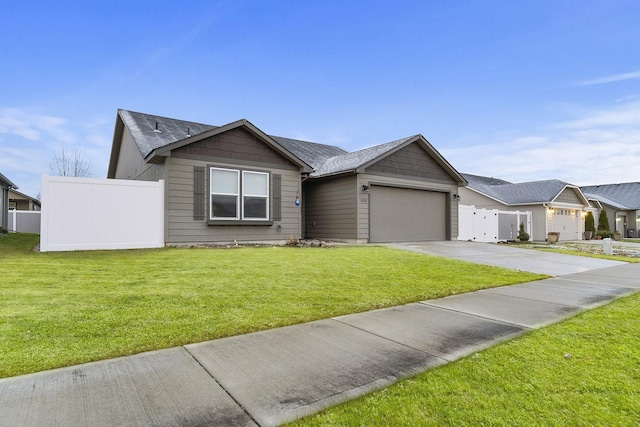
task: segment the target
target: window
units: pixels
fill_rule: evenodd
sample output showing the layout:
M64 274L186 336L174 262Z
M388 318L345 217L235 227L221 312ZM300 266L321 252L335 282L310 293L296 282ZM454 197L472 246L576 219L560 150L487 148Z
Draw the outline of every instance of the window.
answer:
M230 220L263 221L269 220L269 174L265 172L245 171L212 167L210 167L210 220Z
M257 219L268 220L269 177L268 173L243 171L243 180L242 184L243 194L243 219Z
M239 179L239 171L211 167L210 172L211 208L210 215L210 219L239 219L239 190L240 186Z

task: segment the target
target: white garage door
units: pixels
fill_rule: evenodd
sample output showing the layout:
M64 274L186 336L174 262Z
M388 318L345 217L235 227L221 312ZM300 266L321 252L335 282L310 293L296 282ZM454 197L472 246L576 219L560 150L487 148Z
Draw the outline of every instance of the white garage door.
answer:
M559 239L563 241L576 240L580 240L580 211L576 210L555 208L553 212L552 221L552 227L551 231L560 233Z
M390 187L372 186L370 194L370 242L397 242L446 240L447 228L446 199L447 193Z

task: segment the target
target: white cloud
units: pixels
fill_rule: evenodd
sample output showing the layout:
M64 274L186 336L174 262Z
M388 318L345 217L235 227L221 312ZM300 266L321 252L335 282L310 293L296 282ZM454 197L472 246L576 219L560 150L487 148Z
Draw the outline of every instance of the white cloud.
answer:
M84 152L93 165L93 171L96 176L104 176L111 146L110 134L113 125L105 119L76 123L70 123L66 118L33 112L27 109L13 108L0 108L0 171L20 187L21 191L31 195L37 194L40 188L41 174L49 172L49 162L54 152L64 143L66 149L73 150L77 148Z
M640 121L640 102L627 102L608 110L602 110L593 112L585 117L580 119L557 124L557 127L563 128L578 129L629 126L638 126Z
M556 179L579 185L640 181L639 165L640 157L640 104L628 103L622 106L592 112L577 120L556 124L536 135L499 139L494 143L451 149L443 149L442 153L454 166L460 172L496 177L515 182Z
M583 86L596 85L627 80L640 79L640 71L635 71L633 72L625 73L613 75L595 79L578 82L578 85Z

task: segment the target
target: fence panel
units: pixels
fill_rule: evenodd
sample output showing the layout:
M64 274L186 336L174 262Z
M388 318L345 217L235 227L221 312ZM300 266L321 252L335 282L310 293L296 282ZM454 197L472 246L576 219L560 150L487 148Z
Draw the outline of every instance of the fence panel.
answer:
M154 182L62 177L53 177L43 174L42 197L41 242L40 250L44 252L51 251L150 248L164 246L164 181Z
M480 242L496 242L500 241L515 240L518 234L520 222L525 223L525 229L530 236L531 234L531 212L509 211L501 211L494 209L479 209L472 205L471 206L459 205L459 233L458 240L464 240Z
M39 234L41 227L41 212L37 211L9 210L8 229L10 232L31 233Z

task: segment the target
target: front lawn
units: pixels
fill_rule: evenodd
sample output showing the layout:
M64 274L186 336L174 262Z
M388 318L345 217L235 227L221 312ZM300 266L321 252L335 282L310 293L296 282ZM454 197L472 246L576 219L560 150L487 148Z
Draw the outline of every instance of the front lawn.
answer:
M320 248L267 247L227 249L174 249L48 253L33 253L32 248L38 243L38 235L11 234L0 239L0 378L212 339L384 307L398 305L491 287L539 279L545 276L473 264L382 247L367 246Z
M605 306L585 313L558 324L534 331L521 337L458 361L426 372L416 377L294 423L298 426L546 426L640 426L640 326L640 293Z

